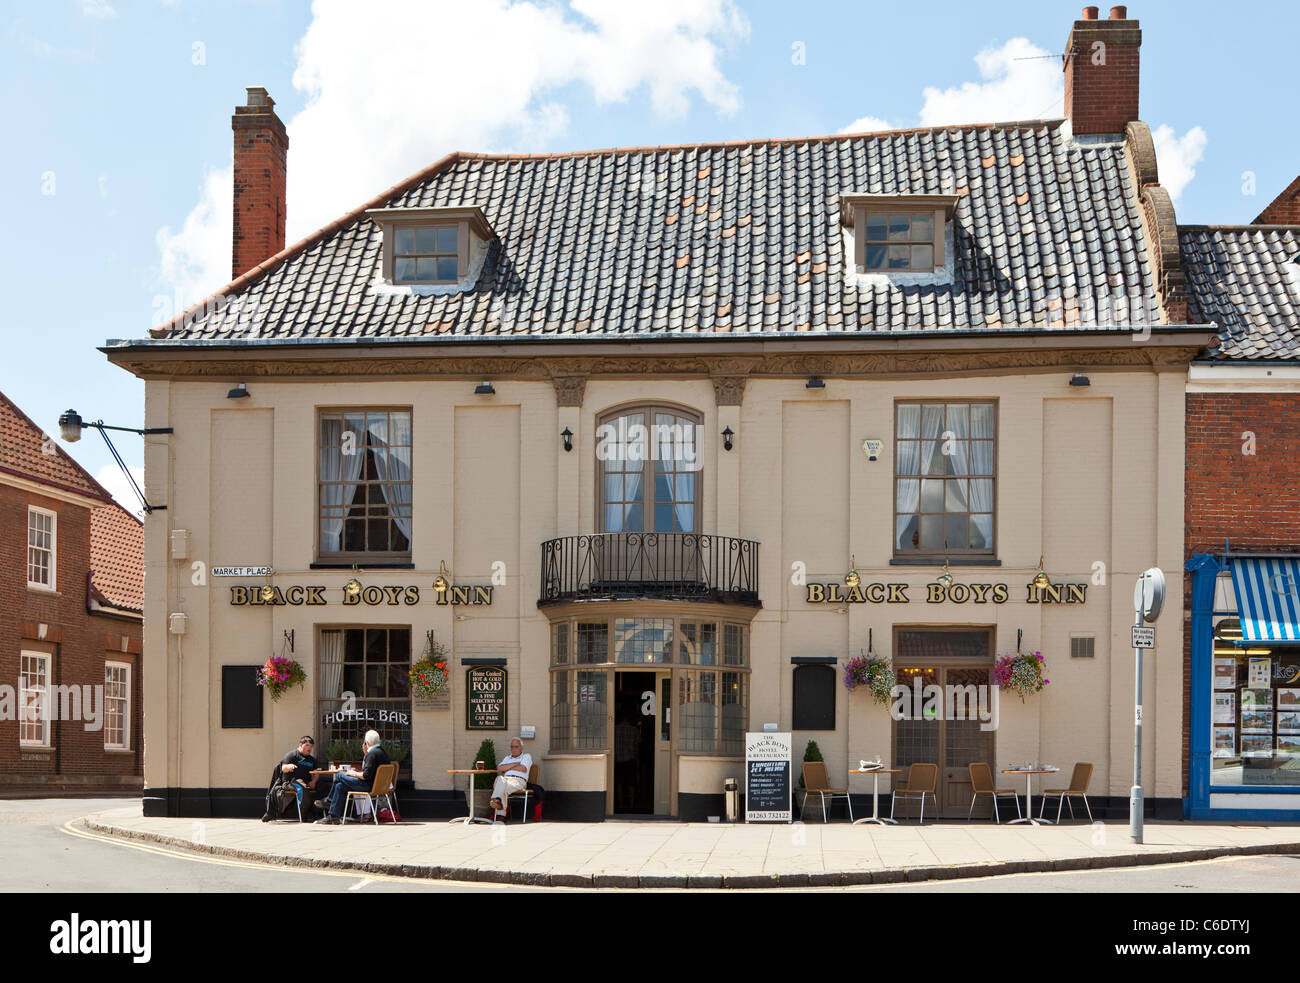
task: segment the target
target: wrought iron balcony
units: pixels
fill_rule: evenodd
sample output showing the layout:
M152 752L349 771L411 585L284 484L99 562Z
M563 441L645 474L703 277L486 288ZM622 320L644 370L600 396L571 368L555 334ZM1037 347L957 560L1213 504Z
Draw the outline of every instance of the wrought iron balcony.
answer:
M734 538L690 533L606 533L558 538L542 543L542 594L538 606L583 599L678 599L762 606L758 595L758 542Z

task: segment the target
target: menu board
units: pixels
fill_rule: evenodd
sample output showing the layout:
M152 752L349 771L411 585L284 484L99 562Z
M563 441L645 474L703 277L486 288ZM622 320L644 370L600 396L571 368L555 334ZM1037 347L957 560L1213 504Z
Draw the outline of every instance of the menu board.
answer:
M791 772L792 748L792 733L746 733L746 748L745 822L789 822L793 819Z
M466 700L467 730L505 730L507 726L507 672L504 668L495 666L474 666L467 671Z

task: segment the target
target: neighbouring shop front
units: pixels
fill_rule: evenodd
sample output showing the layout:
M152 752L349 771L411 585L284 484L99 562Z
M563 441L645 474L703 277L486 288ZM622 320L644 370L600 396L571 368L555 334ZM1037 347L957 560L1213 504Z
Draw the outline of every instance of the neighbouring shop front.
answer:
M1292 821L1300 819L1300 556L1226 553L1221 555L1196 554L1187 563L1192 589L1189 797L1185 808L1190 819Z

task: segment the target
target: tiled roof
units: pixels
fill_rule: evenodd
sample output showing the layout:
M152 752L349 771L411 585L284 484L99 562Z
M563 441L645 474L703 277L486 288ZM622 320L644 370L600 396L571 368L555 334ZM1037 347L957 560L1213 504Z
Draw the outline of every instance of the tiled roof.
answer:
M8 473L63 490L107 501L111 499L109 493L64 451L4 394L0 392L0 471Z
M91 510L90 555L93 589L105 605L142 614L144 594L143 527L141 522L116 503Z
M1219 325L1220 348L1214 353L1217 358L1244 360L1300 360L1300 261L1300 227L1209 227L1181 226L1180 241L1188 285L1192 320Z
M1133 313L1120 321L1154 320L1157 302L1122 145L1073 146L1055 120L806 139L529 156L452 155L239 278L221 294L243 295L242 303L173 322L167 339L409 338L450 339L465 337L826 332L966 331L1096 324L1117 303ZM928 194L957 193L953 279L948 283L857 282L847 274L838 196L850 192ZM376 292L383 236L364 208L480 205L497 234L476 284L466 292L423 297Z

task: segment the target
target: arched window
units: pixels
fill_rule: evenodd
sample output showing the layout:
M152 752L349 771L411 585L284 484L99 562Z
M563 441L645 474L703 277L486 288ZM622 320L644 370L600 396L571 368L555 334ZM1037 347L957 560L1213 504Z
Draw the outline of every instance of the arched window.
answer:
M598 519L601 532L698 532L701 502L701 416L680 408L655 403L617 409L599 418L596 435Z

